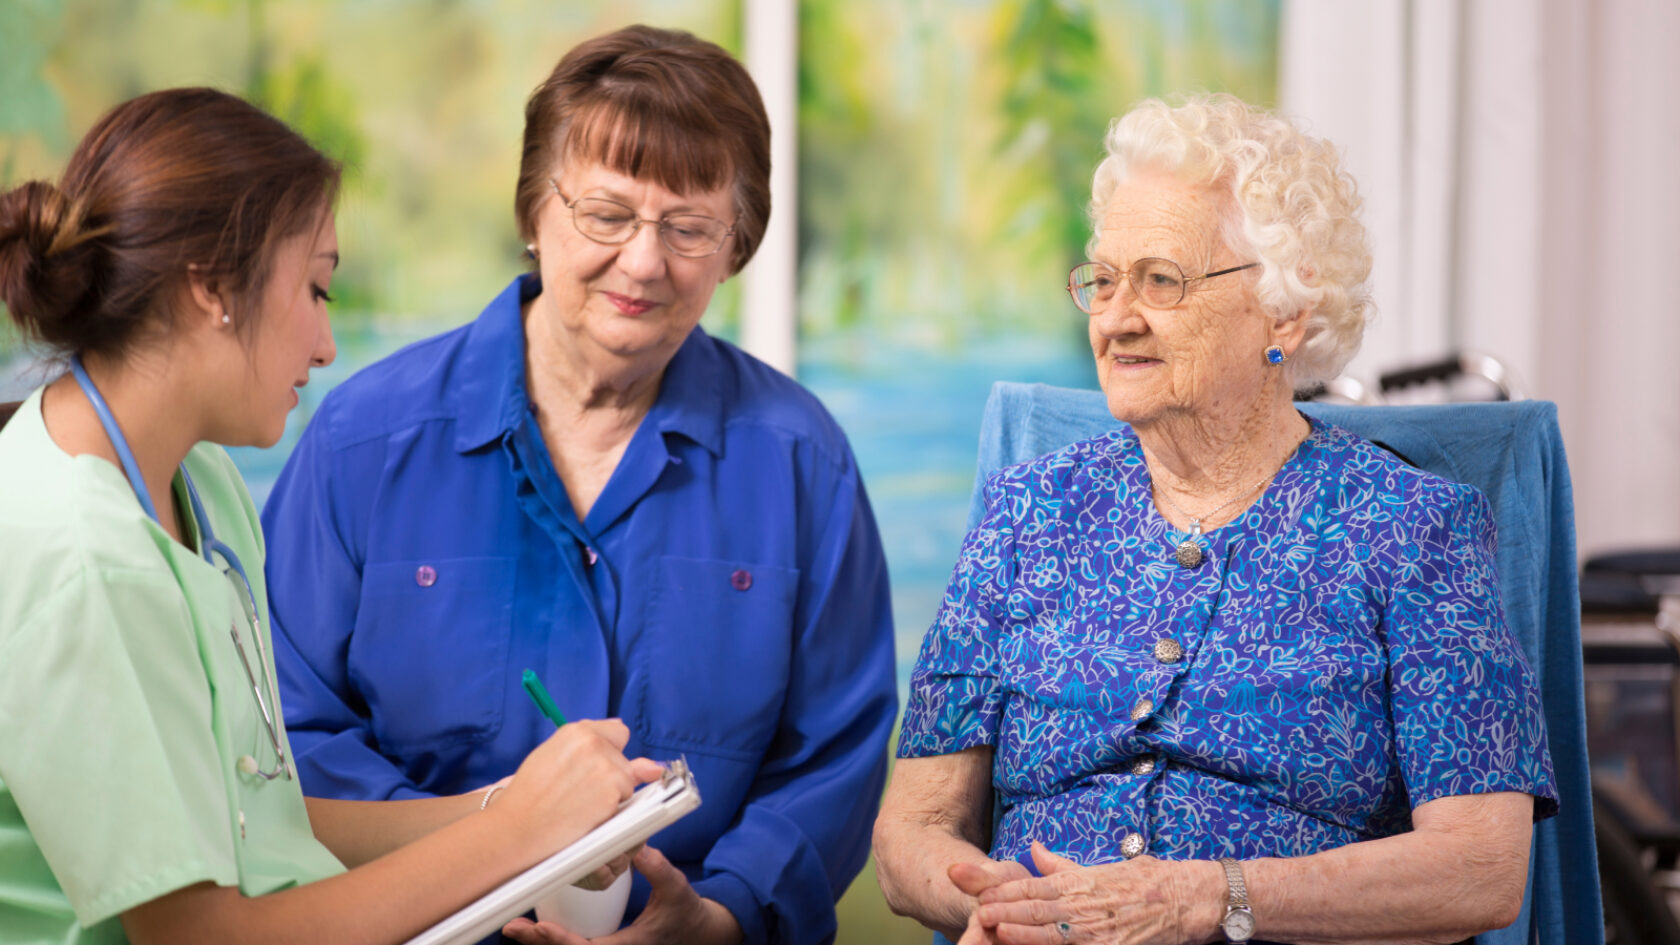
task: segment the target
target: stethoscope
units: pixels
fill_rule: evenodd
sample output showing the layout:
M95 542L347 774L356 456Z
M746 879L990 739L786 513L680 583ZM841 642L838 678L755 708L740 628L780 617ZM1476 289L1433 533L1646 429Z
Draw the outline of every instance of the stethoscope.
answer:
M230 632L277 760L274 769L264 770L253 755L247 754L236 760L240 772L267 780L292 777L292 770L285 756L276 721L265 694L274 695L253 589L241 562L233 550L214 536L208 517L184 464L179 468L199 536L202 557L213 566L212 553L220 555L228 564L227 574L251 631L258 664L258 672L253 672L241 635L238 619L231 624ZM69 362L75 380L90 402L120 461L125 474L143 510L161 526L161 520L129 446L113 414L85 370L79 355L73 355ZM277 694L272 703L279 706Z

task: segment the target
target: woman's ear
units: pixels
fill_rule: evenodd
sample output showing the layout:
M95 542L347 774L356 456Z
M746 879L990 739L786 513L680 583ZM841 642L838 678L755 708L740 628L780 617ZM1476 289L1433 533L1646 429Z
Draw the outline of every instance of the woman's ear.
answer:
M231 328L231 311L222 291L221 280L205 274L202 266L190 263L187 269L187 300L190 304L189 317L196 322L202 319L214 328Z
M1288 316L1278 319L1274 324L1271 334L1272 344L1281 346L1287 355L1292 357L1303 342L1308 319L1312 312L1311 308L1304 308Z

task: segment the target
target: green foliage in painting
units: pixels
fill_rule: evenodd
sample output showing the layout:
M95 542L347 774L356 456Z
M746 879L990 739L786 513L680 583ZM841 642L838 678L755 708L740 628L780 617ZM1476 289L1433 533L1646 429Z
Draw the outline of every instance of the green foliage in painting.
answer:
M1078 256L1089 232L1082 210L1088 202L1094 155L1106 124L1105 104L1099 88L1102 74L1096 19L1091 10L1050 0L1024 0L1017 11L1000 4L1000 24L1005 34L999 45L1003 92L1000 104L1003 132L998 158L1011 172L1020 211L1006 220L1003 233L1012 241L1044 237L1067 256Z
M1144 97L1223 89L1262 105L1275 104L1278 0L1023 0L894 2L890 0L804 0L800 7L801 332L864 331L877 340L952 346L979 335L1020 331L1084 334L1058 287L1087 242L1090 183L1108 122Z

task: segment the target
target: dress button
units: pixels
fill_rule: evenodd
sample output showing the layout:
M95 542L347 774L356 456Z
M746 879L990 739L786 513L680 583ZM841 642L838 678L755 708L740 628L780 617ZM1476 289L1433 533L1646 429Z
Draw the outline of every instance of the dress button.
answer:
M1156 641L1153 648L1153 657L1162 664L1175 664L1183 658L1183 648L1177 641L1169 638L1163 638Z
M1156 767L1156 759L1152 756L1144 756L1135 760L1130 769L1133 774L1141 776L1152 774Z
M1128 833L1124 838L1121 845L1121 853L1128 859L1136 857L1145 852L1145 840L1139 833Z
M1136 721L1141 721L1152 713L1155 707L1153 701L1147 697L1139 699L1134 705L1130 713L1131 720Z
M418 586L423 587L429 587L434 585L437 579L437 572L431 565L421 565L416 571L415 576L415 580Z
M732 573L730 580L732 587L740 591L746 591L752 586L753 580L750 572L743 569L738 569Z

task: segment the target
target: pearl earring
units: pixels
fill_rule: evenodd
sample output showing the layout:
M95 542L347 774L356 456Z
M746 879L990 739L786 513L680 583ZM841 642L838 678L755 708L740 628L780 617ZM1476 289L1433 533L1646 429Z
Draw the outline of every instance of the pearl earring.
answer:
M1267 362L1274 366L1280 365L1287 361L1288 357L1283 348L1279 345L1273 345L1266 348L1264 352Z
M224 326L229 326L231 323L231 318L229 314L225 313L221 317L221 324Z
M538 253L536 243L527 243L525 249L526 254L530 259L534 260L538 258Z

